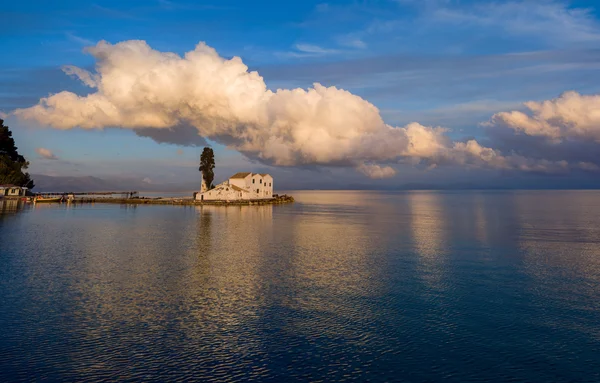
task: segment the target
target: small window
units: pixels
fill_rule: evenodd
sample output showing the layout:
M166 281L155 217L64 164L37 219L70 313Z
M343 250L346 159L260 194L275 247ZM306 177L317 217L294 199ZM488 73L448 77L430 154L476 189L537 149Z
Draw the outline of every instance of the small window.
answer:
M259 189L257 189L257 193L259 193Z
M271 186L271 183L269 183L269 186Z
M262 184L262 179L260 179L259 183Z
M253 185L255 183L255 179L253 179L252 181Z

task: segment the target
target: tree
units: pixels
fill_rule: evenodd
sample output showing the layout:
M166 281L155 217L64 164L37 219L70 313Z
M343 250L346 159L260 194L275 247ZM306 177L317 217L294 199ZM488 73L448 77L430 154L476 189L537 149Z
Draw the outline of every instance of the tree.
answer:
M0 118L0 184L12 184L32 189L34 186L33 180L31 180L29 173L22 171L28 169L29 163L23 156L19 154L13 138L12 137L12 133L8 127L4 125L4 121Z
M208 188L211 189L215 187L212 183L214 179L214 170L215 166L214 153L212 149L208 147L205 147L201 155L200 160L200 166L198 170L202 172L202 176Z

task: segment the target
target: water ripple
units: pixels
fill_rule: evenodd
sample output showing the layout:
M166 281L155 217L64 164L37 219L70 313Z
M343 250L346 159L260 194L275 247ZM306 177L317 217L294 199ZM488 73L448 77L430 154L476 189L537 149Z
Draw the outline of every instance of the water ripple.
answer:
M169 206L144 206L126 210L116 206L53 206L15 211L0 216L0 381L79 381L88 382L280 381L527 382L599 382L600 374L600 192L522 193L429 193L295 192L297 204L282 206L180 208Z

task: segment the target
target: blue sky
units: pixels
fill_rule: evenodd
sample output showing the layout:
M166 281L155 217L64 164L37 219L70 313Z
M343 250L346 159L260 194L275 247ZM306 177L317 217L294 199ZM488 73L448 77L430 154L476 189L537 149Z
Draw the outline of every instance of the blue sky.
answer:
M443 0L317 1L186 1L182 0L100 1L38 1L2 2L0 9L0 45L4 59L0 63L0 106L22 152L31 162L32 174L114 176L148 178L157 183L180 182L198 177L197 164L201 147L159 143L126 129L62 130L45 127L14 117L12 110L34 106L40 98L66 90L82 95L94 92L60 70L66 64L93 71L96 59L82 50L104 39L112 44L129 40L144 40L155 50L183 55L203 40L225 58L239 56L248 67L259 72L270 89L309 88L314 82L345 89L377 106L385 123L400 127L412 122L446 128L449 139L460 141L473 138L484 144L493 140L481 126L497 112L524 110L522 102L552 100L567 90L590 96L600 91L600 35L599 4L595 1L511 1L499 2ZM297 186L292 179L313 179L315 186L372 184L388 187L410 183L488 183L494 185L537 177L541 183L584 184L597 175L576 173L556 178L459 167L419 169L408 163L394 164L398 177L370 180L343 166L306 166L281 168L252 156L246 156L212 140L217 156L217 180L236 170L269 171ZM49 159L39 154L39 148L49 149L58 159Z

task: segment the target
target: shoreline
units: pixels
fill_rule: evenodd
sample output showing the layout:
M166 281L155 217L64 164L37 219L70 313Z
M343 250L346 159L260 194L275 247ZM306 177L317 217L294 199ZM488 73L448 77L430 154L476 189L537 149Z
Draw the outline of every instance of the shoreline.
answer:
M70 204L97 203L124 204L139 205L168 205L191 206L201 206L205 205L216 206L240 206L263 205L283 204L292 203L295 201L293 197L288 195L281 195L274 198L268 199L244 200L220 200L198 201L191 198L165 197L149 198L145 197L137 198L104 198L86 197L69 200L59 201L36 202L30 197L8 198L6 199L16 200L26 202L46 204L55 203L72 203Z
M270 199L246 200L234 200L230 201L226 200L200 201L175 197L171 198L134 198L128 199L116 198L114 199L110 198L84 199L71 201L71 203L83 203L87 202L98 203L140 204L172 205L193 206L201 206L205 205L218 206L239 206L262 205L293 203L295 199L291 196L285 195Z

